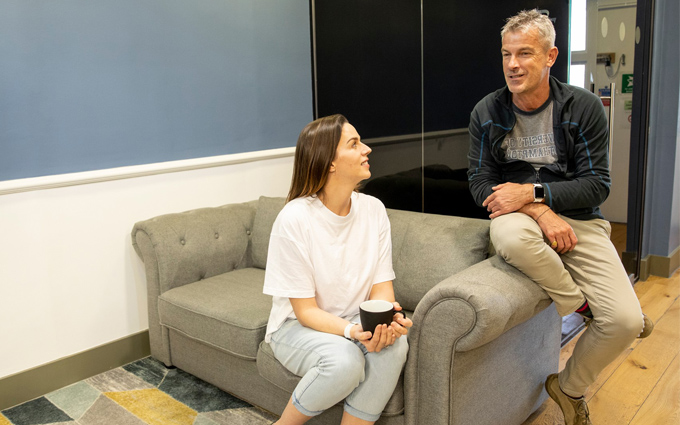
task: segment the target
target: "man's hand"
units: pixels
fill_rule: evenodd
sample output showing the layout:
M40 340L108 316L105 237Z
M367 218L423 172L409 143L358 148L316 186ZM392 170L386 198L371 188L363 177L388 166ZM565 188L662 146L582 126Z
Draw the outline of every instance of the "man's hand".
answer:
M539 225L551 244L551 247L557 252L561 254L572 251L577 244L578 240L571 226L567 223L551 210L550 210L541 216L538 222ZM556 246L554 246L554 241L558 242Z
M491 213L489 217L493 219L497 217L508 213L515 212L527 204L532 203L534 199L533 194L533 184L504 183L491 188L495 191L486 198L482 205Z
M540 227L543 233L549 241L549 245L560 255L573 250L578 241L574 231L568 223L561 218L551 209L545 205L532 203L520 209L520 211L530 216L536 220Z

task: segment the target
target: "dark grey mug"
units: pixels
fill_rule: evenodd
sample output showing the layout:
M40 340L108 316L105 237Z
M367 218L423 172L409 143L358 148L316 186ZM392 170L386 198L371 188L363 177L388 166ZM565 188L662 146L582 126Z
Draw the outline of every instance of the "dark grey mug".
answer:
M383 300L369 300L361 303L360 306L360 315L361 325L364 331L369 331L373 333L379 324L384 324L389 325L393 320L394 313L400 313L405 319L406 315L403 311L396 311L393 304L391 302Z

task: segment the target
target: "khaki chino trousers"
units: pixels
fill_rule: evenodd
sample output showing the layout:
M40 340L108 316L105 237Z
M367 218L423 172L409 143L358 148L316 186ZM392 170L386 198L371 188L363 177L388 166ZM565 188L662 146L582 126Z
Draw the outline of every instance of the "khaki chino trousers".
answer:
M565 368L559 375L560 386L566 394L576 398L583 395L601 371L632 343L644 326L640 305L617 253L610 239L611 229L610 223L603 219L575 220L560 215L573 229L578 239L573 251L559 255L550 246L537 222L524 213L511 213L493 219L491 223L490 236L497 253L509 263L532 279L550 295L561 317L571 314L587 300L594 318L578 341Z

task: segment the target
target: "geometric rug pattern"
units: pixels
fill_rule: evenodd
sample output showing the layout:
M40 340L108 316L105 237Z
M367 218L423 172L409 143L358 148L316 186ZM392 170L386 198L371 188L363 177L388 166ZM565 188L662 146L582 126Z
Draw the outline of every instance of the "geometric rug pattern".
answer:
M279 417L251 405L177 368L167 369L165 365L150 356L132 363L92 377L38 398L0 412L0 425L112 425L261 425L273 423Z

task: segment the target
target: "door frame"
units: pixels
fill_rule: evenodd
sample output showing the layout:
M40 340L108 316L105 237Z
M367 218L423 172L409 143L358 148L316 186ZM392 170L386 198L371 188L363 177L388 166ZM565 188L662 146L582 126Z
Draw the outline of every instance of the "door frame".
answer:
M646 184L649 119L653 41L655 0L637 0L636 25L636 39L634 73L635 82L633 94L633 100L629 174L626 251L623 252L623 262L626 269L633 281L639 280L641 263Z

